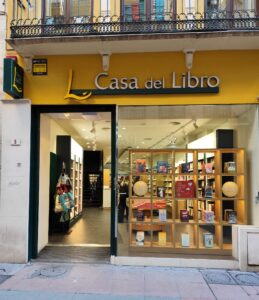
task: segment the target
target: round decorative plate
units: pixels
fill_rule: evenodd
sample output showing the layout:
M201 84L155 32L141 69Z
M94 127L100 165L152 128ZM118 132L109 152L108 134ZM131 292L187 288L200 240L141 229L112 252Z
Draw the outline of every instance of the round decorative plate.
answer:
M133 189L134 193L138 196L143 196L147 193L148 189L148 187L146 183L147 182L142 181L138 181L134 184Z
M238 191L238 187L236 183L231 181L230 181L223 183L222 190L223 194L227 197L235 197L237 195Z

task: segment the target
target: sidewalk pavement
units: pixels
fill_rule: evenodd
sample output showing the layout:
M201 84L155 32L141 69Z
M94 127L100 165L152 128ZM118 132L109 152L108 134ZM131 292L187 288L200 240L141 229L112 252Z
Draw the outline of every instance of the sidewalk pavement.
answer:
M0 264L0 299L3 300L60 300L115 300L119 299L128 300L146 299L155 300L168 300L179 299L183 300L192 299L227 299L234 300L259 299L259 273L222 270L186 268L158 267L144 267L118 266L106 264L64 264L35 262L25 265L16 265Z

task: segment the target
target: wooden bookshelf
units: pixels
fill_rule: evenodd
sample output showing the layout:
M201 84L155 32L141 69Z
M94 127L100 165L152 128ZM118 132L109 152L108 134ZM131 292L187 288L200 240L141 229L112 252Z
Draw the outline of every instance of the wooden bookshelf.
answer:
M129 176L130 180L130 213L129 217L130 227L130 250L139 251L161 251L164 247L166 252L178 253L231 254L232 243L231 230L232 224L247 224L246 179L245 149L234 149L197 149L149 150L133 149L129 150L130 166ZM140 196L134 194L133 184L136 180L146 182L147 194ZM136 242L137 231L144 231L145 239L144 246L138 246ZM238 190L234 196L229 197L223 193L222 188L227 192L229 187L234 185ZM160 220L166 210L166 219ZM187 211L188 220L183 219ZM139 170L137 166L138 162L142 164ZM159 237L163 236L164 241ZM163 235L159 234L164 231Z

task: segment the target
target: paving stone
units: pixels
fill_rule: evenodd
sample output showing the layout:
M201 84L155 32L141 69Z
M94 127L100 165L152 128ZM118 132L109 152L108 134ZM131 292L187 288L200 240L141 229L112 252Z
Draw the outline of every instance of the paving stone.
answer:
M45 266L41 268L36 270L30 275L29 274L29 278L39 277L44 278L56 278L60 277L64 275L69 271L67 270L72 268L71 267L55 265L51 265L49 266Z
M255 286L259 286L259 277L256 273L248 272L242 272L230 271L229 274L236 280L239 285Z
M225 271L219 270L201 270L201 272L204 278L208 284L214 284L231 285L235 285L237 284L233 278Z
M7 280L7 279L11 277L12 276L6 275L0 275L0 284Z

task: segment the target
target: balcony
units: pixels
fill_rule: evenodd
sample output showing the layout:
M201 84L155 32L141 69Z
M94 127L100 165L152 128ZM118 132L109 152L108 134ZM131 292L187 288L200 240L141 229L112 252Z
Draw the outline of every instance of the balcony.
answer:
M62 17L52 17L12 20L10 27L11 32L9 42L16 50L24 55L59 54L89 54L98 53L101 51L122 52L178 51L184 48L195 48L199 50L259 49L259 18L255 10L241 10L229 12L225 10L212 10L201 13L182 13L178 14L164 13L144 15L116 16L101 16L97 17L87 16L78 16L70 18ZM69 43L69 47L64 47L64 43ZM175 44L175 40L181 41Z

